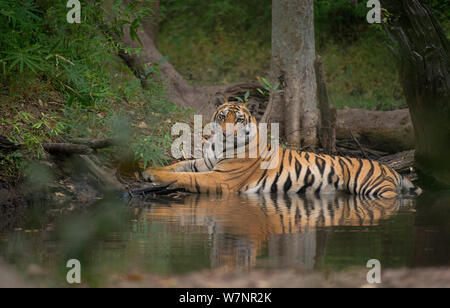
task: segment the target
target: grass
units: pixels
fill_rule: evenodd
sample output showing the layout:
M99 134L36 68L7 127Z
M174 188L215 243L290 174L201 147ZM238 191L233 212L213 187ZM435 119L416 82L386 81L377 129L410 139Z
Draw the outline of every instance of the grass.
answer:
M168 55L168 61L172 63L183 76L186 79L194 85L208 85L227 84L238 81L254 79L257 76L265 76L269 70L270 66L270 42L262 42L253 38L247 40L238 34L225 32L219 25L213 31L205 32L201 30L187 34L181 29L177 31L170 28L163 28L158 45L162 53Z
M396 68L394 56L390 53L385 45L385 36L375 31L370 31L367 35L351 43L329 40L324 43L319 43L316 52L322 56L327 76L327 83L331 103L338 108L361 108L383 110L389 110L401 108L406 106ZM251 38L245 38L244 34L227 33L219 28L208 33L200 31L192 32L187 35L182 29L178 32L169 25L162 29L158 48L168 56L170 61L188 81L195 85L202 85L229 84L235 82L254 80L259 76L268 76L270 67L270 57L271 51L270 42Z
M324 45L318 47L318 53L322 55L327 77L327 84L331 103L338 108L358 108L382 110L391 110L407 107L403 94L396 65L396 60L385 45L386 39L383 34L375 32L350 44L335 42L330 42Z

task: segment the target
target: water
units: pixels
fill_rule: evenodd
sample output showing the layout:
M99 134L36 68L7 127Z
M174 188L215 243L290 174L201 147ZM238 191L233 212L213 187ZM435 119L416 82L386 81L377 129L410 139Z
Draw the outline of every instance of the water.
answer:
M84 281L91 286L102 285L111 275L129 273L179 274L192 271L225 267L245 271L256 269L281 269L292 268L310 271L338 271L365 266L369 259L378 259L384 268L440 266L450 266L450 193L427 193L415 199L383 200L372 200L351 196L313 197L276 195L256 196L235 195L222 197L199 195L182 196L175 199L168 198L145 204L126 204L116 201L101 201L88 208L73 204L63 206L59 205L37 204L17 215L0 233L0 258L26 272L32 264L37 265L46 272L47 285L63 285L66 271L65 263L68 259L77 258L82 262Z

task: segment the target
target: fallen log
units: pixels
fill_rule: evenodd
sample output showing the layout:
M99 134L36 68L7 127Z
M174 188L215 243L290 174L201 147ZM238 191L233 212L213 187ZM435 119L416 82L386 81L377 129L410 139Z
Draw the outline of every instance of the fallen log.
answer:
M88 170L97 180L105 190L114 191L125 191L125 186L119 182L116 176L114 171L107 169L108 168L98 166L90 157L83 155L79 155L79 159L82 163Z
M119 138L113 138L100 139L86 138L74 138L70 139L70 142L76 144L84 145L89 147L93 149L100 149L109 147L113 146L117 146L123 144L123 140Z
M67 155L87 155L92 154L93 150L105 148L112 146L116 146L122 144L123 140L119 138L93 139L95 138L72 138L69 143L44 143L43 146L44 150L53 155L58 155L62 154Z
M68 143L45 143L41 146L43 146L44 150L50 154L55 155L77 155L75 154L83 155L87 155L93 153L93 149L85 145L76 144Z
M414 159L415 151L413 150L409 150L411 151L406 151L386 156L380 158L379 161L383 163L397 171L401 173L403 172L407 172L411 171L411 169L414 163Z
M353 140L351 144L345 139L340 139L338 140L337 141L337 151L340 155L345 156L349 154L359 157L363 157L373 159L378 159L381 157L388 155L388 153L386 152L376 150L363 146L360 143L359 147Z
M360 109L343 109L337 111L337 117L336 138L352 138L351 131L362 145L378 150L384 151L390 153L394 153L411 149L415 147L414 138L414 133L408 109L404 109L389 111L375 111Z

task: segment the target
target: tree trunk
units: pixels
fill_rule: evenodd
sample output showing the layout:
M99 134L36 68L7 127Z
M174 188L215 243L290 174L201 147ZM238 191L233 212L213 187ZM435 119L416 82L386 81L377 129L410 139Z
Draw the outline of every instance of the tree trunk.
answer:
M159 11L160 1L158 0L154 0L151 5L152 11L152 15L143 20L143 28L144 30L149 36L152 40L156 48L158 46L158 42L159 22Z
M385 29L396 47L392 49L399 59L401 81L410 111L415 133L416 143L415 167L424 186L450 186L450 49L450 44L437 20L423 0L404 0L390 1L382 1L383 6L390 14L384 25Z
M336 153L336 130L337 112L334 106L330 105L328 95L326 84L326 79L322 61L320 56L317 56L315 62L315 68L317 84L317 92L318 104L320 113L320 117L319 140L323 149L325 153L330 154Z
M316 100L316 81L314 69L315 51L313 12L313 0L277 0L272 2L272 44L271 77L272 86L280 82L280 91L274 91L263 120L280 123L280 133L290 145L308 147L316 147L317 143L318 110Z

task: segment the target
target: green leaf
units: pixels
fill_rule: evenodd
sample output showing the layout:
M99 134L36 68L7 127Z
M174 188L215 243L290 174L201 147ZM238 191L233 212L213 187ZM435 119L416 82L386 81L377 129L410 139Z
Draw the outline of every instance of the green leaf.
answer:
M270 88L271 86L270 82L266 79L263 77L261 77L261 79L266 86Z

